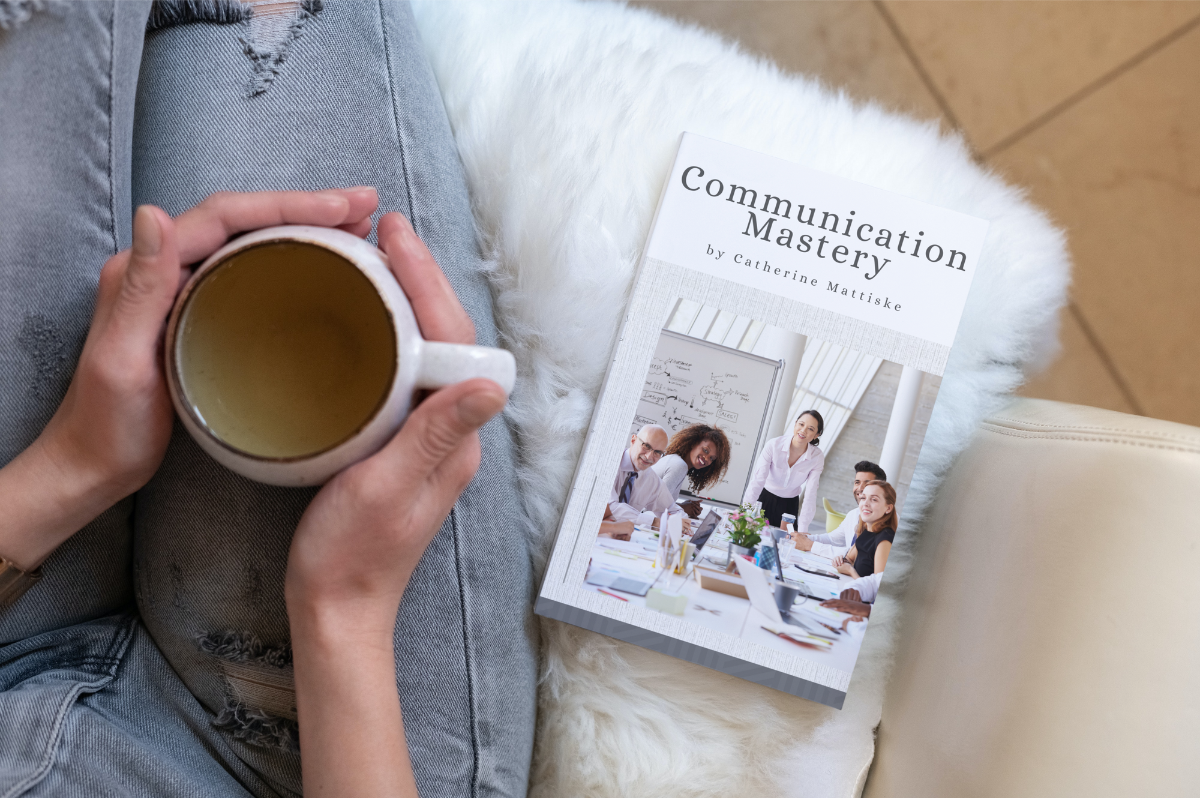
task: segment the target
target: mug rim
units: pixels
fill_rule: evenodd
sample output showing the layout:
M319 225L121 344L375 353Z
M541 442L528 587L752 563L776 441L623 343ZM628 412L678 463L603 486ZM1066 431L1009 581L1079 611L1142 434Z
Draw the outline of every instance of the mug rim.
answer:
M398 360L401 354L401 342L395 314L375 281L348 253L325 241L299 236L297 228L308 227L296 225L271 237L251 239L238 246L249 234L229 242L197 267L176 299L167 326L167 339L163 342L169 365L166 376L171 390L179 399L178 404L185 412L188 418L208 439L233 455L266 464L287 464L311 461L351 442L374 422L386 408L394 390L399 372ZM317 247L333 254L353 267L372 287L388 321L393 347L393 356L385 389L369 414L350 432L329 446L301 455L284 457L261 455L237 447L222 439L198 413L184 388L178 350L181 338L179 332L196 291L210 276L237 256L255 249L283 243L290 243ZM351 234L332 228L317 228L325 232ZM354 239L370 246L369 241Z

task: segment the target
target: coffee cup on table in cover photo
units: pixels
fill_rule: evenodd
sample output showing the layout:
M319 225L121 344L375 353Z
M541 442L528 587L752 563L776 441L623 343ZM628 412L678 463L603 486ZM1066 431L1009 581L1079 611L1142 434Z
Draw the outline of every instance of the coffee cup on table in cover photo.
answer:
M165 343L166 375L172 401L185 429L210 456L233 471L260 482L285 486L317 485L381 448L393 435L413 407L416 393L476 377L490 378L510 393L516 377L513 355L500 349L423 340L410 303L377 248L347 231L309 226L281 226L255 231L227 243L198 267L178 297L168 322Z

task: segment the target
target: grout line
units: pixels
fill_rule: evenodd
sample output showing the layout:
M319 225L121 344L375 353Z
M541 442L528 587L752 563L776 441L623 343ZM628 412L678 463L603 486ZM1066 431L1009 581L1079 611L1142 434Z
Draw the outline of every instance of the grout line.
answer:
M893 17L881 0L873 0L873 4L917 73L924 86L931 95L954 131L961 135L973 158L978 162L982 162L982 157L969 140L965 131L947 100L938 88L918 57L914 49Z
M1077 321L1089 343L1095 351L1124 398L1133 409L1135 414L1141 416L1147 415L1117 368L1115 363L1084 316L1074 300L1069 300L1067 305L1068 309Z
M1200 25L1200 16L1197 16L1133 56L1129 59L1075 92L1048 110L987 149L980 155L984 159L988 159L1001 152L1047 123L1055 117L1146 60L1150 57L1176 41Z

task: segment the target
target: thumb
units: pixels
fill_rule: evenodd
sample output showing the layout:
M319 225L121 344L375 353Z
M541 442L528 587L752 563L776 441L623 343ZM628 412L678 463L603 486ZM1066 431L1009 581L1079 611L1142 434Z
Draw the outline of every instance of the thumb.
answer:
M138 208L134 216L132 245L128 264L123 275L114 310L114 322L120 329L141 340L156 338L169 312L179 285L179 264L174 222L163 210L150 205L143 205Z
M500 386L488 379L473 379L438 390L419 405L385 450L389 459L396 458L399 464L423 474L433 471L470 436L502 409L508 397Z

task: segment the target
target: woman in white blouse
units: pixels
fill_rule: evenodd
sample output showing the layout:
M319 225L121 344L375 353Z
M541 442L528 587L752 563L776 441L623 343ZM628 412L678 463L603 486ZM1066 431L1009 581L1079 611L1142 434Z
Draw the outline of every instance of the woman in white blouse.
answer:
M824 456L818 446L824 423L821 414L815 410L806 410L796 419L793 435L773 438L765 444L743 497L743 503L760 501L766 518L771 526L780 527L782 514L789 513L797 516L796 530L806 532L815 514L819 480L824 464ZM803 507L799 508L799 497L802 491L804 495Z
M690 480L689 488L691 493L698 496L706 488L714 485L721 480L728 466L731 454L731 446L725 434L720 428L703 424L694 424L678 431L671 437L667 454L650 468L657 474L673 500L678 500L680 492L685 482ZM681 506L691 518L698 518L701 509L698 501L688 501Z

